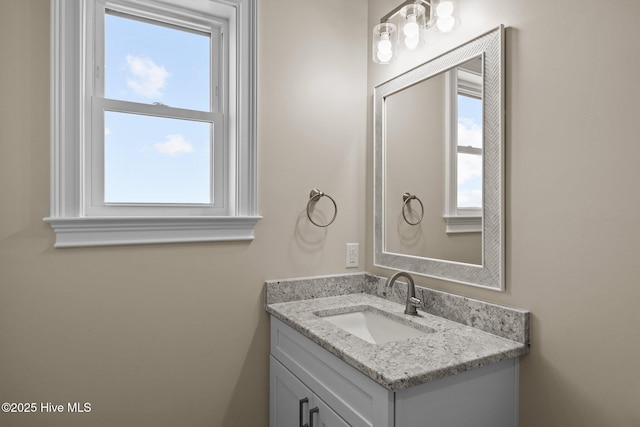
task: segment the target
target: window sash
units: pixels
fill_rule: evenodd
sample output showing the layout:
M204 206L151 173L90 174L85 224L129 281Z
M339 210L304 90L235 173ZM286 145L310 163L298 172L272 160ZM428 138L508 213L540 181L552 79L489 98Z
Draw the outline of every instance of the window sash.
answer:
M219 113L197 111L180 109L164 106L141 104L131 102L94 98L93 103L91 145L86 151L85 186L86 215L93 216L171 215L229 215L228 208L227 172L226 161L227 155L224 140L224 124L223 115ZM193 120L213 124L213 143L211 147L212 158L211 167L211 204L196 204L178 203L174 204L158 203L104 203L104 115L105 111L111 111L135 114L150 115L155 117Z
M480 148L467 146L462 146L458 145L457 148L457 152L460 153L475 155L482 155L484 149Z
M91 92L92 92L89 115L91 124L87 129L84 176L84 214L90 216L186 216L190 215L207 216L230 215L228 187L228 163L226 122L224 112L225 107L223 86L224 66L224 53L227 49L223 44L222 30L223 25L213 20L197 18L184 12L161 10L155 10L147 5L134 8L117 1L100 1L95 10L94 33L94 52L93 65L90 70L93 74ZM212 124L213 129L211 149L210 179L211 203L205 204L172 203L104 203L104 116L107 111L147 115L157 117L200 121ZM164 105L149 104L105 98L105 16L110 13L159 25L164 25L209 34L211 38L210 47L210 101L210 111L191 110Z
M223 69L227 63L228 49L222 33L227 29L227 23L209 15L206 20L185 10L161 10L152 8L148 5L141 5L135 8L120 1L108 0L109 1L100 0L96 8L94 18L94 69L88 71L94 76L92 90L94 95L104 98L105 59L105 15L109 13L118 16L153 24L201 34L210 35L210 89L211 111L218 112L224 112L226 103L224 90L225 84L228 80Z

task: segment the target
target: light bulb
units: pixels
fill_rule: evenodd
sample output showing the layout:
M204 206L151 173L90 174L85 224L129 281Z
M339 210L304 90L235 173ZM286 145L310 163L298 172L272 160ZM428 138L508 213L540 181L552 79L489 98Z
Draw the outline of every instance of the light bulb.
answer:
M378 50L376 54L378 59L381 63L386 63L390 61L392 59L393 55L392 51L384 51Z
M439 3L436 8L436 15L440 18L446 18L452 16L454 11L454 6L453 2L449 1L445 1L440 3Z
M404 25L403 30L405 36L411 38L415 38L419 36L419 27L416 21L416 14L406 15L407 23Z
M439 31L443 32L443 33L451 31L455 27L456 21L454 17L452 16L451 16L443 18L439 18L436 23L436 25Z
M389 39L389 34L387 33L382 33L380 36L380 40L378 43L377 50L380 52L391 52L392 50L392 44L390 40Z
M395 24L387 22L383 22L373 27L372 54L372 62L380 64L385 64L393 61L396 56L398 28Z
M404 39L404 43L408 50L414 50L418 45L420 41L419 37L405 37Z

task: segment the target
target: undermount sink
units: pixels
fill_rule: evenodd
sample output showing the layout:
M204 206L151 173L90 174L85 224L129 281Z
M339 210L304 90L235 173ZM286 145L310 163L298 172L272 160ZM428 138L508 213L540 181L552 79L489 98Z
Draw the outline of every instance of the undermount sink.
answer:
M370 307L357 307L351 311L334 314L331 312L317 312L316 315L342 329L372 344L382 344L421 336L434 331L427 328L423 329L419 329L408 325L402 322L402 319L396 319L376 312Z

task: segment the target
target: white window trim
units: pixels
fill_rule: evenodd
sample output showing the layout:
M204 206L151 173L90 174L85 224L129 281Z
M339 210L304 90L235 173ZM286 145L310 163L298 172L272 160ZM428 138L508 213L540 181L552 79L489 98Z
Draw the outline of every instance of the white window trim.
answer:
M230 58L229 71L230 87L237 87L237 97L230 96L229 111L237 119L227 130L235 144L230 144L229 187L228 203L230 212L224 216L89 216L85 213L84 175L85 141L85 115L90 107L86 102L87 54L83 32L86 27L91 0L51 0L51 187L50 216L44 219L56 233L55 247L60 247L206 241L252 240L255 225L261 216L257 215L256 74L256 31L257 9L256 0L214 0L206 3L217 12L229 14L229 43L236 44L239 55Z
M482 94L482 76L477 76L467 72L469 78L462 81L458 81L458 68L456 67L446 73L445 77L446 93L445 100L446 116L445 155L446 159L445 198L445 209L444 218L446 225L446 234L482 232L482 208L457 208L457 160L458 148L457 143L458 139L457 132L458 119L457 100L458 92L476 97L478 93ZM469 152L474 154L479 149L469 148Z

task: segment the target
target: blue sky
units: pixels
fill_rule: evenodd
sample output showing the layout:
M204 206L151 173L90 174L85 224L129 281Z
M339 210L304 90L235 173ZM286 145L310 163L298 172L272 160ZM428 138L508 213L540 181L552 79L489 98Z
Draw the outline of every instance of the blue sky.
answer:
M210 203L210 166L212 125L208 123L112 112L105 112L105 202L177 203ZM160 103L173 107L210 111L210 37L201 34L107 14L105 25L105 98L149 104Z
M482 160L481 156L462 153L458 155L458 207L482 207ZM458 95L458 145L482 148L482 100Z

